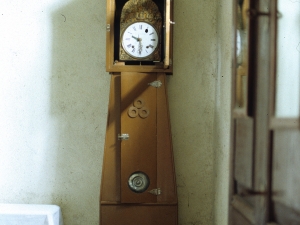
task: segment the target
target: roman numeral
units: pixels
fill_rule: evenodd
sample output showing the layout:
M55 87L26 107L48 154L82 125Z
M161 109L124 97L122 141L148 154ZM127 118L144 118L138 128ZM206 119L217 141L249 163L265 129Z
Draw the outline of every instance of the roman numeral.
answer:
M153 35L155 33L153 32L148 35Z
M133 45L130 44L128 44L127 47L129 48Z
M151 39L151 41L156 41L156 39Z
M142 29L142 25L139 25L139 29Z
M136 31L136 27L133 27L134 31Z

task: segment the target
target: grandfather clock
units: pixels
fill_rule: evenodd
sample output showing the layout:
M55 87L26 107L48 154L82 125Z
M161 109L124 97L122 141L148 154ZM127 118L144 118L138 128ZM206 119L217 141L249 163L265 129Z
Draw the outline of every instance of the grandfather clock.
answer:
M177 197L172 145L166 86L166 74L172 74L172 25L175 23L171 21L173 4L173 0L107 0L106 69L111 75L109 107L103 163L100 199L100 225L177 225Z

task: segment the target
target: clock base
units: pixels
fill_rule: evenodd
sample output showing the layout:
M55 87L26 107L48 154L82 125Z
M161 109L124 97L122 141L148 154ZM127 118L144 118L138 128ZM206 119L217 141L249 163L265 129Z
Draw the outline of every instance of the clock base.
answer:
M103 225L177 225L177 205L146 205L142 204L138 205L128 205L130 204L121 205L115 204L117 205L101 205L101 217L100 224Z

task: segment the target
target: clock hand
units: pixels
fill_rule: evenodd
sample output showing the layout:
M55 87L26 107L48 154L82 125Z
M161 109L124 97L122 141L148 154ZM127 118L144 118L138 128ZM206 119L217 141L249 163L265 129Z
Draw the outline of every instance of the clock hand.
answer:
M138 42L142 41L142 39L141 38L132 36L132 38L136 39Z
M143 45L142 44L141 42L142 40L140 37L138 41L139 41L139 50L138 48L139 54L141 54Z
M132 38L137 39L135 40L139 41L139 38L132 36Z
M154 46L150 44L147 46L145 47L148 48L150 47L153 48Z

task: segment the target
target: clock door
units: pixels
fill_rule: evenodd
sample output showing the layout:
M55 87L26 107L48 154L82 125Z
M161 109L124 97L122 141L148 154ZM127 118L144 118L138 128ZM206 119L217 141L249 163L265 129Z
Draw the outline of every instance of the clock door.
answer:
M165 55L164 62L164 68L167 69L171 64L171 56L172 58L171 51L171 47L170 49L171 43L171 24L173 24L172 20L171 19L171 0L166 0L165 18L165 22L164 20L165 26L164 25L165 29L164 35L165 33L164 48Z
M154 59L145 60L147 59L140 60L128 61L124 59L120 59L120 43L121 33L121 13L124 5L131 0L106 0L107 4L106 31L106 72L151 72L156 73L161 72L169 75L173 73L172 62L172 25L170 22L173 17L173 0L154 0L148 1L154 3L157 5L162 16L162 24L161 28L156 28L159 33L160 39L160 60ZM132 24L134 21L139 22L147 22L146 20L139 17L140 13L130 13L129 17L136 14L136 18L132 18L132 21L127 21L127 25ZM136 10L136 6L131 9L128 9L129 13L131 10ZM132 1L135 2L149 2L145 0L141 1ZM147 6L146 9L150 9Z
M121 143L121 203L147 203L156 202L157 197L149 192L149 191L157 188L157 149L156 126L157 122L156 115L156 88L149 85L151 82L155 81L157 77L156 74L146 73L121 73L121 133L124 137Z

